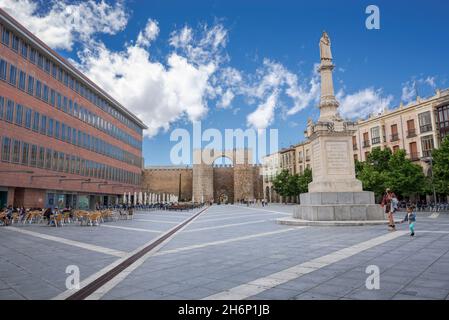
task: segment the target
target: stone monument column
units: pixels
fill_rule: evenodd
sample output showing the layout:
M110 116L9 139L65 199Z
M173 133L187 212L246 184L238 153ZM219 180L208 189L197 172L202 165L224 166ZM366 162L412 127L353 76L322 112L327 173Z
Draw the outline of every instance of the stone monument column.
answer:
M355 167L352 152L352 137L356 130L355 124L341 118L338 112L339 104L335 97L334 92L332 74L334 67L332 60L331 45L329 37L324 31L319 43L320 53L321 96L319 105L320 115L317 122L308 121L307 130L307 137L311 143L313 181L308 186L309 192L300 195L300 205L294 209L293 218L309 221L350 221L371 220L384 221L384 215L380 206L375 204L373 192L363 191L362 184L355 176Z

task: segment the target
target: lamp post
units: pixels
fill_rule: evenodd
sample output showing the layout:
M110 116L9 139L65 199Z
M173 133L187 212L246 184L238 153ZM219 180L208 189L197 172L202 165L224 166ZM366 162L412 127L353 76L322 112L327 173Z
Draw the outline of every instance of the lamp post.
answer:
M432 175L431 176L431 182L433 190L434 203L436 206L437 200L436 195L436 191L434 183L433 165L433 159L434 158L430 157L430 167Z

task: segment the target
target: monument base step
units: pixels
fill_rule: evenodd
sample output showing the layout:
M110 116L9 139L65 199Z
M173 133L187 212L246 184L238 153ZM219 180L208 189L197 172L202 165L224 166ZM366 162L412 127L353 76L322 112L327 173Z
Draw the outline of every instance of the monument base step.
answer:
M293 218L314 221L354 221L377 220L383 220L387 218L380 205L374 204L332 204L330 205L300 205L295 207L293 211Z
M315 221L305 220L293 218L280 218L276 220L277 224L293 226L321 226L325 227L334 226L361 226L382 225L388 225L388 220L357 220L335 221ZM396 223L398 223L402 220L395 220Z

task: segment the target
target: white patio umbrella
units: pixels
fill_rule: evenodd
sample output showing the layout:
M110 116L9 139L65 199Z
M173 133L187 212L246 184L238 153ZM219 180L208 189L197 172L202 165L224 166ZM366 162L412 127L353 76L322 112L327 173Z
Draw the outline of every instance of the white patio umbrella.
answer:
M134 192L134 202L133 200L134 203L132 204L136 205L137 203L137 192Z
M127 198L127 194L128 193L124 192L123 199L123 204L126 204Z
M130 205L131 203L131 192L128 192L128 197L127 201L128 199L127 204Z

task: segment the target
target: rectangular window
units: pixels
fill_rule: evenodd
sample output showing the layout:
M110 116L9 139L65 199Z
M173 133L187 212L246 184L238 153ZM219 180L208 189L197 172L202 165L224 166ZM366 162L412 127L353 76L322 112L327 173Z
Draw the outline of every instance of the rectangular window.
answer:
M40 116L39 112L34 111L36 112L34 112L33 123L33 131L38 132L39 128L39 124Z
M16 105L15 120L15 124L22 126L23 108L23 106L19 104Z
M57 171L58 169L58 165L59 153L57 151L53 151L52 164L52 170Z
M25 127L28 129L32 128L31 127L31 122L32 110L28 108L25 108Z
M21 164L24 165L28 165L29 159L29 144L27 143L22 143L22 151Z
M68 102L67 97L64 96L63 99L63 108L62 108L64 112L67 112Z
M64 169L64 160L65 158L64 153L60 152L59 153L58 170L62 172Z
M49 98L48 93L49 89L47 85L44 84L43 87L43 94L42 99L46 102L48 102Z
M14 140L12 150L12 162L17 163L19 163L20 159L20 141L16 140Z
M421 142L423 157L430 157L432 156L432 152L434 148L434 142L433 135L429 135L421 138Z
M65 156L64 171L65 173L69 173L70 167L70 155L66 154Z
M34 95L34 77L33 77L29 75L28 78L27 91L30 95Z
M1 59L0 60L0 79L1 79L6 81L7 75L7 62L5 60Z
M62 99L61 94L59 93L57 93L57 108L60 109L61 109Z
M63 123L61 123L61 138L64 142L66 139L66 125Z
M50 103L54 108L55 104L55 92L52 88L50 91Z
M39 147L39 155L37 165L39 168L43 168L44 167L45 153L45 148L43 147Z
M45 166L46 169L51 169L52 163L52 150L50 149L46 149Z
M64 83L67 87L68 85L68 76L67 72L64 72Z
M44 67L45 72L50 73L50 64L51 66L50 61L48 58L45 58L45 69Z
M6 161L9 162L10 160L11 141L11 139L7 137L3 137L2 146L2 161Z
M31 48L30 51L30 63L31 61L34 65L36 61L36 50L33 48Z
M12 124L13 120L14 106L14 102L11 100L7 100L6 117L6 121L11 122Z
M16 86L17 76L17 69L14 65L10 65L9 79L9 83L14 86Z
M28 56L28 45L22 41L21 46L21 55L25 58L29 57Z
M18 51L19 43L19 37L14 34L12 34L12 49L16 51Z
M71 158L70 172L71 174L75 174L75 169L77 164L76 161L76 157L72 155Z
M76 145L76 129L74 128L72 128L72 144Z
M420 132L423 133L427 132L432 131L431 115L430 111L428 111L418 115L419 122L420 128Z
M54 137L57 139L59 139L60 135L59 131L60 129L60 125L59 121L56 121L55 119L55 132Z
M52 63L52 70L51 74L55 79L57 75L57 67L55 63Z
M42 115L41 120L40 133L44 135L46 134L47 126L47 117L44 115Z
M10 31L5 28L3 28L2 37L2 43L7 46L9 47L10 41Z
M37 165L37 147L36 145L32 145L31 147L30 158L30 166L36 167L35 166Z
M67 137L67 142L70 143L72 138L71 137L72 130L70 126L67 126L67 135L66 139Z
M37 63L38 67L42 69L43 67L43 59L44 59L42 55L38 52L38 61Z
M59 67L58 72L58 80L62 82L62 75L63 71L61 67Z
M24 72L20 70L19 73L19 81L18 88L21 90L25 91L26 80L26 76L25 72Z
M36 80L36 84L35 95L37 98L41 98L41 93L42 95L41 89L42 91L42 85L40 81L38 80Z
M4 97L0 96L0 119L1 121L4 117Z

